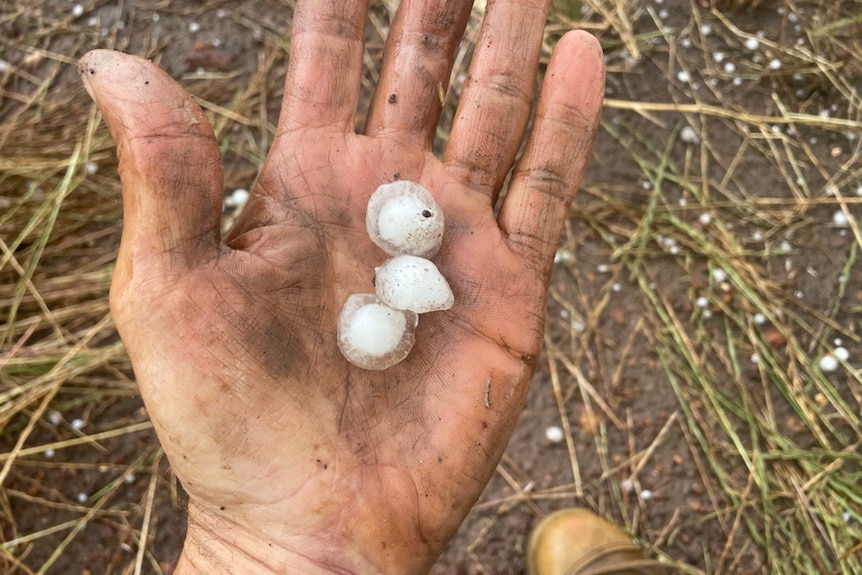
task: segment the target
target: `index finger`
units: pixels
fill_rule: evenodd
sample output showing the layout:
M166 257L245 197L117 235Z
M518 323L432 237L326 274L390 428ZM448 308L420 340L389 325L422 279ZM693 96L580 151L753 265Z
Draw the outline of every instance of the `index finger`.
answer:
M329 126L344 131L352 131L359 96L364 44L364 32L369 0L344 1L338 0L302 0L297 2L293 20L289 62L278 129L279 133L300 129Z

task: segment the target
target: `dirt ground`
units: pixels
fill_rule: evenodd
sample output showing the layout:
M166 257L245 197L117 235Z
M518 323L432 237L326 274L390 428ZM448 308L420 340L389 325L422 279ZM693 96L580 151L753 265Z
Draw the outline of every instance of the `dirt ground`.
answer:
M595 7L614 3L585 3L584 20L601 39L607 52L609 100L590 169L575 205L553 276L546 345L529 397L499 470L432 572L436 574L521 573L529 531L547 511L570 506L588 507L622 525L654 552L698 572L747 574L776 572L762 543L752 538L764 519L740 514L746 499L734 500L722 484L747 485L749 471L735 462L732 442L719 433L704 404L672 378L663 344L668 333L657 318L653 293L683 326L679 330L704 349L730 350L729 309L751 312L716 273L708 242L722 243L729 232L739 239L738 262L751 256L775 289L768 304L790 310L813 326L826 315L840 325L850 355L862 356L857 337L862 277L847 255L854 247L854 231L831 225L834 206L814 200L788 216L755 218L733 204L765 199L783 207L799 197L786 181L795 169L811 188L824 189L841 166L862 185L858 166L847 166L855 142L838 131L797 125L799 139L812 142L803 165L775 164L764 150L787 144L758 133L750 139L716 114L703 116L683 108L670 115L655 107L627 108L618 102L696 104L772 117L789 101L799 113L849 118L859 114L829 85L812 83L801 63L794 72L772 68L770 51L806 38L803 24L815 16L812 4L759 1L756 8L715 12L693 0L646 0L627 4L635 18L626 38ZM121 350L109 328L98 345L114 350L106 366L64 388L46 409L24 447L39 446L124 427L124 433L18 459L4 477L0 537L6 542L34 532L41 536L18 544L4 566L7 573L32 573L51 559L47 573L132 573L144 523L150 540L141 572L170 574L184 535L183 494L160 452ZM253 145L230 139L244 130L242 122L216 124L225 139L225 192L250 187L269 137L260 126L276 122L291 2L99 2L41 2L24 11L0 9L0 60L40 76L40 50L69 57L41 98L65 96L47 107L46 127L86 110L73 124L85 127L89 108L73 67L80 48L113 47L154 58L202 100L232 111L259 97ZM103 248L107 262L118 241L121 212L116 190L116 160L108 151L98 155L93 187L108 189L100 218L78 229ZM686 255L678 256L672 243L640 245L632 230L645 221L657 184L683 229L709 240L703 246L678 240ZM751 349L737 349L741 360L715 356L707 360L737 366L736 380L708 370L717 393L733 396L737 380L754 387L765 385ZM799 445L811 441L794 408L777 390L763 393L774 400L770 414ZM0 453L10 453L36 405L9 422L0 440ZM368 60L379 65L381 47L375 34L389 13L379 4L369 28ZM706 199L684 183L684 176L699 173L723 192ZM761 38L762 54L752 64L734 30ZM735 85L716 52L736 57L743 81ZM768 321L763 333L780 355L788 334L768 331ZM848 448L858 457L843 469L859 472L858 444L850 440L834 449ZM835 385L845 397L859 397L851 377ZM0 72L0 87L8 97L20 81ZM48 21L67 27L68 33L39 37ZM832 312L838 283L846 296L837 315ZM6 122L15 116L16 104L10 99L0 115ZM551 41L567 20L559 17L548 29ZM725 162L704 162L701 145ZM549 440L548 428L561 427L564 440ZM838 425L837 432L854 437L855 427ZM691 123L698 127L694 140L682 132ZM256 90L245 95L235 87L247 82ZM70 240L69 262L76 262L76 242ZM94 287L87 301L105 302ZM743 414L727 426L742 430ZM859 215L859 203L850 203L849 214ZM100 276L94 286L106 289L107 278ZM56 138L74 138L60 127ZM847 81L859 88L859 75Z

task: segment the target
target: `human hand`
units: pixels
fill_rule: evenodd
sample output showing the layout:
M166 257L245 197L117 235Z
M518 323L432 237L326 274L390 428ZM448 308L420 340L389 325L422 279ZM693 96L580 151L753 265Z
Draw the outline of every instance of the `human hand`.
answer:
M245 210L226 239L219 232L223 185L219 150L209 123L190 96L157 67L136 57L96 50L80 60L81 75L117 142L123 188L124 230L111 292L111 306L158 437L189 496L187 540L176 573L417 572L429 569L489 480L515 425L532 375L543 334L546 292L553 254L591 149L603 96L603 62L597 42L586 33L569 33L560 40L548 66L528 141L496 218L493 208L526 131L549 1L490 2L443 160L430 152L454 55L472 6L469 1L404 0L391 27L381 79L363 135L353 129L359 94L367 1L297 2L279 131ZM372 291L372 269L387 257L366 236L364 218L366 201L378 185L400 178L417 181L433 192L447 219L443 245L435 261L455 292L453 309L423 316L408 359L385 371L365 371L345 362L336 345L336 318L348 294Z

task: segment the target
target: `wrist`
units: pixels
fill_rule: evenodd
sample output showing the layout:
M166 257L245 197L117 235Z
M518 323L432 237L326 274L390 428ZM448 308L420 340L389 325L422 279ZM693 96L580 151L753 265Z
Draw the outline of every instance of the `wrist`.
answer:
M378 571L369 566L346 567L333 561L341 554L335 553L329 554L313 541L301 542L297 540L292 544L282 541L270 540L225 517L197 508L190 503L186 538L174 575L281 575L295 573L314 575L372 573Z

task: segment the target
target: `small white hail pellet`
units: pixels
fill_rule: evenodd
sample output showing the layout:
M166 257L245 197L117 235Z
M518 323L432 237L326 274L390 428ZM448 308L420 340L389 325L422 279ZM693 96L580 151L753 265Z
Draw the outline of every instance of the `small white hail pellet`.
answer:
M402 361L409 353L414 343L418 314L449 309L454 305L454 296L446 280L434 264L427 259L437 253L441 245L444 227L443 212L427 190L415 182L400 181L380 186L369 199L366 215L367 232L376 245L394 257L375 269L375 294L357 294L350 296L342 308L337 328L339 348L347 360L363 369L384 370Z
M369 200L366 213L366 226L372 241L391 256L407 254L428 258L434 256L440 248L444 229L444 218L441 210L428 190L414 182L400 180L395 182L381 185L372 195Z
M394 309L379 301L374 294L354 294L349 297L341 311L338 324L338 344L342 354L352 363L367 370L384 370L402 361L409 353L414 343L415 328L418 322L418 317L414 312Z
M382 265L375 268L375 288L377 296L380 300L393 308L412 311L419 314L450 309L454 304L454 296L448 283L431 260L411 255L401 255L390 259Z

